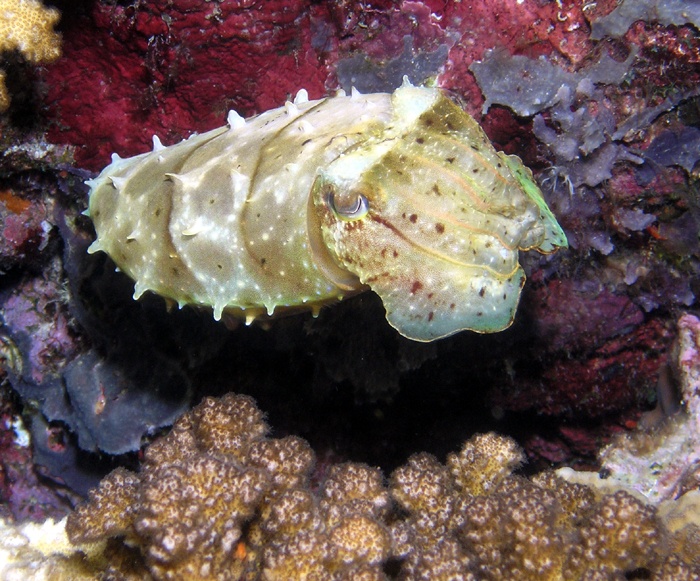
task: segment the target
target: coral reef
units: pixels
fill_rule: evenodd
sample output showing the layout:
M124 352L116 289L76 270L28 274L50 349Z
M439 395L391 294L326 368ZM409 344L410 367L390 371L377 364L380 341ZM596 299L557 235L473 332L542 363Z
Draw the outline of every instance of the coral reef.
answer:
M170 434L147 449L143 468L138 475L122 469L112 472L68 520L66 531L74 543L94 542L119 535L143 547L144 564L155 578L185 578L189 576L223 579L245 578L262 568L269 579L286 579L327 572L351 577L359 570L369 571L385 560L389 550L389 533L381 522L390 504L379 471L360 464L339 465L331 469L317 499L310 493L309 479L315 456L305 441L292 436L280 439L265 438L268 428L251 398L230 394L219 400L209 398L176 422Z
M60 17L60 13L56 9L44 7L39 0L0 0L0 53L6 53L17 50L28 61L32 63L46 63L54 61L61 56L61 36L53 30ZM6 74L5 70L0 70L0 111L6 110L10 104L10 97L6 85Z
M475 436L442 464L432 454L418 453L393 472L387 487L380 471L363 464L347 463L333 465L316 487L310 484L315 455L304 440L293 436L276 439L267 437L268 427L252 398L230 393L220 399L207 398L177 422L170 433L146 449L143 468L138 474L120 468L110 474L68 518L64 529L75 548L74 555L85 549L83 576L100 569L109 578L137 577L159 579L379 579L398 578L421 579L588 579L649 578L675 571L676 579L691 579L700 574L697 535L693 532L700 522L696 504L674 504L684 517L664 515L623 489L611 494L564 480L549 471L529 479L512 473L523 461L523 453L510 439L491 433ZM54 534L63 538L60 525Z
M583 7L578 2L554 3L500 1L497 6L454 2L376 0L362 3L306 3L299 0L204 6L195 9L186 0L128 5L95 2L86 13L78 12L65 24L66 58L47 72L52 141L75 145L79 165L96 170L106 165L113 150L130 156L147 150L154 132L166 142L174 142L192 132L213 129L231 108L246 116L279 106L300 88L307 89L311 98L318 98L339 87L349 90L352 85L364 92L392 91L407 73L415 85L437 77L440 85L465 97L471 114L478 110L481 98L468 66L483 57L486 49L496 46L514 49L529 56L558 53L578 64L590 55L594 44L588 37L588 18L598 16L605 3Z
M65 520L56 522L50 518L41 524L29 523L14 525L0 518L0 577L5 581L86 581L96 579L99 569L86 566L84 554L76 553L65 532ZM100 552L105 547L94 547L95 558L100 562Z
M0 519L13 520L21 522L33 521L42 522L48 518L61 518L79 498L67 489L47 484L34 469L35 458L32 452L32 437L20 413L16 399L7 386L1 386L0 391Z
M650 413L637 431L620 435L600 451L602 470L609 481L636 491L656 504L664 500L674 499L700 486L700 321L695 315L683 314L677 324L678 329L672 358L669 362L670 373L661 375L659 389L667 392L667 399L682 401L682 408L661 410L654 414ZM659 400L660 407L665 399L662 394Z
M120 454L140 447L142 435L146 430L171 423L183 410L183 401L187 401L189 389L187 380L178 369L179 364L169 362L163 357L152 359L146 364L133 366L126 372L116 363L121 357L118 349L106 360L94 350L100 336L92 335L92 346L85 342L82 328L76 321L63 283L64 261L57 255L35 276L25 277L15 286L0 293L0 315L7 344L21 352L21 357L8 371L13 387L25 398L40 402L40 408L49 420L63 420L77 432L82 449ZM159 398L147 387L162 380L172 389L167 399ZM59 222L55 214L50 219L52 226ZM135 348L133 335L128 348ZM73 249L67 239L69 254ZM138 415L132 413L140 408Z
M139 452L113 458L104 453L138 449L200 396L236 391L254 394L283 434L298 433L309 440L319 456L312 482L289 494L289 503L306 504L313 532L329 526L316 489L334 463L351 458L392 471L418 449L442 457L477 431L511 433L525 449L529 470L566 464L598 470L597 453L613 436L649 420L643 413L674 390L661 389L679 310L692 312L700 284L697 127L700 46L693 12L677 12L678 2L592 2L517 0L482 2L375 0L360 3L283 1L231 3L189 1L64 2L61 26L65 57L47 67L29 68L42 102L25 102L15 90L19 67L7 65L7 84L14 96L12 115L3 115L0 143L0 292L2 304L2 368L13 410L2 417L2 514L20 519L60 515L57 500L33 469L82 493L103 473L118 464L135 469ZM312 317L288 317L267 329L243 326L230 333L188 309L166 314L160 301L131 302L132 287L108 260L84 257L93 235L84 216L86 189L79 183L107 164L113 150L128 155L150 150L154 132L170 143L220 124L229 108L248 116L278 106L304 86L315 99L354 84L366 92L393 90L409 68L414 83L430 82L451 91L501 149L524 157L574 245L564 256L523 261L529 279L514 326L497 338L462 334L428 346L408 344L385 323L382 303L369 292ZM380 549L362 561L370 569L383 559L385 574L468 566L478 578L491 556L464 552L468 539L424 501L394 489L387 515L362 515L347 528L367 529ZM543 109L527 100L527 118L496 102L481 115L490 88L480 87L469 66L497 57L506 71L542 71ZM281 572L304 546L281 518L256 533L259 513L243 524L234 557L263 563L252 535L287 542L285 551L268 555ZM657 575L672 578L691 561L693 532L688 529L674 540L686 565L667 560L650 566ZM440 477L436 490L458 490L451 472L437 460L418 457L408 463L417 474L426 465ZM383 550L383 529L407 521L405 552ZM416 551L415 533L440 522L446 542ZM516 515L494 534L510 552L524 526ZM647 434L642 453L677 422L687 427L682 415ZM121 540L112 541L113 562L124 568L132 556ZM558 520L538 488L526 488L539 499L534 513ZM14 426L26 425L34 447L18 445ZM199 484L205 465L174 472ZM667 26L657 10L667 8L685 20ZM504 492L487 510L504 510L514 502ZM644 8L644 20L629 22L624 10ZM694 471L671 489L693 489ZM582 508L582 519L593 531L601 524ZM641 505L619 501L654 524ZM534 96L537 82L511 86ZM154 531L144 529L144 542L159 543ZM36 132L46 129L56 146L48 145ZM506 490L507 478L482 498ZM28 107L25 118L14 114L20 102ZM604 78L604 62L616 76ZM515 558L503 567L523 566ZM135 560L143 573L143 555Z
M587 41L608 40L590 44L587 57L562 59L563 50L533 54L503 46L485 52L470 67L484 95L485 125L499 127L512 116L503 139L513 140L512 131L526 126L537 140L513 142L518 151L533 151L530 164L541 164L540 183L571 243L572 253L539 266L544 284L524 297L530 304L536 349L522 345L531 355L512 358L501 385L490 393L492 403L506 410L536 409L538 413L575 417L603 417L610 409L631 406L643 409L655 390L657 377L665 363L673 327L669 312L695 304L700 270L700 249L697 244L697 183L691 172L698 158L696 120L699 47L695 30L698 21L683 3L627 2L618 7L600 3L586 5L583 22L564 9L560 16L579 31L594 29ZM579 430L574 438L565 428L547 442L533 439L533 452L557 462L582 446L598 447L594 438L585 443ZM624 23L624 27L611 43L603 23ZM629 27L630 8L649 21ZM678 24L678 29L663 29L657 22Z
M623 0L612 12L605 16L596 20L592 25L591 36L595 41L606 37L617 38L625 34L632 24L637 21L658 22L666 26L671 25L679 26L684 24L691 23L700 28L700 6L693 2L685 2L681 0L645 0L641 1Z

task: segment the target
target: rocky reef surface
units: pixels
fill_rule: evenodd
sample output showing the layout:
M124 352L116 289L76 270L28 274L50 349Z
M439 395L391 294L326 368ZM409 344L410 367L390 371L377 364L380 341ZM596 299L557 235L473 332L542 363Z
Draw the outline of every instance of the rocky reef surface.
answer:
M93 2L54 2L62 17L45 43L61 42L62 58L44 65L7 47L2 54L7 109L0 119L0 349L3 383L0 389L0 514L8 521L60 519L113 468L140 491L149 469L143 449L200 400L233 392L252 395L269 416L276 442L299 435L315 453L315 468L304 476L309 519L328 539L337 523L318 507L336 466L349 461L395 476L380 488L386 503L379 513L358 512L357 528L374 532L376 554L348 557L327 555L338 571L355 566L416 577L452 554L453 564L485 572L486 555L464 555L469 529L462 521L445 523L441 557L419 556L421 508L396 487L397 473L425 468L456 503L462 492L442 459L478 433L496 432L514 438L527 461L518 476L508 476L489 503L538 502L551 525L565 502L543 483L554 476L523 477L564 466L623 476L626 498L597 496L590 503L606 513L634 511L666 544L673 528L635 494L647 487L665 499L686 498L698 487L696 465L677 443L693 425L678 414L686 378L676 361L694 326L700 254L697 162L700 152L698 13L677 2L499 0L495 3L381 0L366 2L110 2ZM158 296L131 301L132 283L105 258L84 253L94 234L85 215L85 181L110 161L110 154L131 155L149 150L155 133L167 144L223 124L229 108L247 116L281 105L302 86L313 99L353 85L362 91L392 91L405 75L417 83L435 83L449 91L483 126L497 148L519 155L535 174L572 247L565 254L526 258L527 281L515 323L500 335L465 334L421 345L399 337L387 324L378 298L367 293L320 312L230 331L194 309L168 313ZM222 547L239 532L226 553L242 567L284 567L285 559L247 540L273 487L267 475L250 504L216 541ZM150 509L142 508L119 532L104 532L104 538L140 535L144 567L153 567L157 533L139 524ZM615 570L635 579L673 565L660 548L653 561L633 560ZM582 507L582 524L562 523L565 536L599 526ZM393 525L406 521L406 552L401 552ZM182 478L199 479L197 468L187 467ZM690 398L684 394L685 413L692 417ZM669 462L669 455L681 456L681 466Z

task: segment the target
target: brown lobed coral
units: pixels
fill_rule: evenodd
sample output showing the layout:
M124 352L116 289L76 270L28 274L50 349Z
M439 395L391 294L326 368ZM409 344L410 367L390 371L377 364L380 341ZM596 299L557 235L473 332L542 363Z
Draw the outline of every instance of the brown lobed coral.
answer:
M27 61L34 63L43 63L55 61L61 56L61 36L53 30L60 17L60 13L56 9L44 7L38 0L0 0L0 53L19 51ZM0 69L0 112L5 110L9 107L10 99L5 83L5 72Z
M312 486L311 475L316 457L306 441L296 437L269 438L263 415L249 396L229 394L220 399L208 398L177 422L170 433L147 448L143 467L138 474L120 468L111 473L67 519L67 537L75 544L106 542L103 576L112 579L367 579L552 579L668 579L700 579L700 568L693 558L700 550L696 522L672 532L654 507L623 490L606 495L588 486L567 481L548 471L529 479L512 473L523 462L523 453L512 440L493 433L478 435L467 442L459 453L450 454L445 465L427 452L414 455L391 475L387 486L380 470L357 462L333 465L320 485Z

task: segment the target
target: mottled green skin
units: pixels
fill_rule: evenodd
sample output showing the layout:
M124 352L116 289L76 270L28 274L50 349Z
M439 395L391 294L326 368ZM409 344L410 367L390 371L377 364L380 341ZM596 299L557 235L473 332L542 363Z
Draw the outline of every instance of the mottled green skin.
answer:
M104 250L135 282L136 298L148 289L182 305L212 306L217 320L226 311L252 319L298 308L313 308L371 287L383 299L389 321L402 335L425 342L467 329L483 332L499 331L511 323L525 275L518 263L518 249L550 252L566 244L566 238L544 202L532 176L517 158L497 153L475 121L436 89L405 86L390 94L340 96L309 102L304 99L245 121L232 114L228 126L195 136L178 144L125 160L116 158L91 184L89 212L99 236L89 251Z

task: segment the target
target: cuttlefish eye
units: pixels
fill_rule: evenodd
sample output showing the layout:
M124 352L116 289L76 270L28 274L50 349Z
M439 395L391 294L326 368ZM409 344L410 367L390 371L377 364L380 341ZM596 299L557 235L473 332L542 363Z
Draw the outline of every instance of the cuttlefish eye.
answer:
M326 194L326 200L328 205L339 220L352 221L361 219L369 212L369 203L366 197L358 191L351 191L342 193L337 191L335 188L329 187Z

